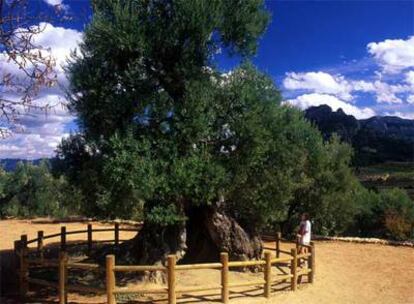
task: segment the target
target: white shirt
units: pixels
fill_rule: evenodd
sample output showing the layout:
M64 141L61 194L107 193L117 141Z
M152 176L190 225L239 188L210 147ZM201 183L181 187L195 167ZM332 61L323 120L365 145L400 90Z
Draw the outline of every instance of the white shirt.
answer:
M301 244L304 244L309 245L311 240L311 224L309 220L306 220L301 222L301 227L303 224L305 231L305 233L301 236L300 241Z

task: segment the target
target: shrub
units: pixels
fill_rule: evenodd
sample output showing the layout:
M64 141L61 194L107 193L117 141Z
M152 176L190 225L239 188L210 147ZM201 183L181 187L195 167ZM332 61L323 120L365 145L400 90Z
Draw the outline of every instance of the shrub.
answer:
M410 237L411 236L412 224L406 219L404 215L402 215L398 214L395 210L387 210L385 214L385 227L391 236L397 239L405 239Z
M401 240L413 238L412 232L414 225L414 204L404 190L396 188L383 190L377 192L370 190L361 187L355 197L359 207L359 211L353 224L348 231L348 233L366 237L380 237Z
M0 216L26 217L41 216L66 217L69 213L76 213L80 202L78 201L81 197L78 191L68 184L66 180L62 177L54 178L50 172L48 162L44 161L38 167L29 163L19 163L14 172L6 172L0 169Z

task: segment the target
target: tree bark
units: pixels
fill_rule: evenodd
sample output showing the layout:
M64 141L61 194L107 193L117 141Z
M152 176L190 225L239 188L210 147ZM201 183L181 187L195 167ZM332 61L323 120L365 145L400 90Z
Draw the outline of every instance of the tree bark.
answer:
M130 263L146 265L165 265L168 255L172 254L176 255L178 263L190 263L217 262L221 252L228 252L230 260L241 260L260 259L262 252L262 245L259 233L249 232L238 224L236 220L218 208L209 206L207 207L195 207L190 209L186 212L187 220L183 225L162 227L144 223L143 227L136 237L130 241L123 243L115 253L118 259L124 263ZM159 273L148 273L145 277L151 281L164 281L165 278Z
M260 235L254 232L249 232L239 225L236 220L218 208L207 206L209 207L196 207L192 208L186 212L187 218L186 223L179 227L176 226L160 228L145 224L143 228L135 238L133 249L137 262L144 264L152 264L165 261L168 254L176 254L178 262L197 262L218 261L220 252L227 252L230 258L236 260L243 260L256 259L260 258L262 251L262 247Z
M202 208L196 208L191 215L187 223L188 236L188 251L186 256L189 256L188 261L193 262L219 261L220 252L228 252L230 260L241 260L260 259L262 251L262 245L259 233L252 231L248 231L241 226L235 219L227 214L222 210L212 207L206 207ZM203 244L204 250L198 250L199 244Z

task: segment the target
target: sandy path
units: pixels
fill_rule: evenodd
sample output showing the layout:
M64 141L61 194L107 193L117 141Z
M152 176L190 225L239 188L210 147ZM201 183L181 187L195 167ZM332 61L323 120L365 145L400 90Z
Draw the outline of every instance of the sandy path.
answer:
M372 303L385 304L414 304L414 249L405 247L398 247L370 244L359 244L335 242L316 242L316 276L314 285L303 284L297 292L281 291L272 294L271 299L267 300L260 296L260 290L242 294L238 293L231 293L231 303L248 304L265 303L314 304L360 304L368 304ZM4 262L4 254L13 247L13 241L19 238L21 234L27 233L30 239L36 237L36 230L44 230L46 234L57 233L61 224L42 223L38 220L33 221L5 220L0 222L0 230L1 236L0 247L3 257L2 262ZM212 285L219 281L219 272L212 270L181 273L177 279L178 286L188 286L202 284ZM186 296L177 303L216 303L219 298L217 292L211 297L204 297L200 296L192 297ZM84 298L70 293L69 297L70 303L105 303L103 297ZM243 281L262 276L262 274L231 273L230 281ZM87 223L64 223L68 231L73 230L84 229ZM100 233L99 239L112 239L113 233ZM7 276L8 272L4 267L1 274L3 285L8 280ZM134 233L122 233L121 238L133 237ZM14 303L4 297L0 299L0 303ZM142 303L152 303L147 297ZM97 226L109 226L97 223L93 224ZM248 293L254 297L245 297ZM163 303L162 299L154 303Z

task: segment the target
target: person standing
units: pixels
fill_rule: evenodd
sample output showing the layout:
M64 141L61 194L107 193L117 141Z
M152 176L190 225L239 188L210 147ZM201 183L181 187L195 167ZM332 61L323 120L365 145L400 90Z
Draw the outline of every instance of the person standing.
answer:
M306 246L302 246L305 245L310 245L311 237L311 224L310 220L309 215L308 213L303 213L301 217L301 221L298 235L300 248L301 247L306 249Z
M308 247L306 246L309 246L311 241L311 224L310 220L309 215L308 213L303 213L301 217L301 222L299 227L299 231L297 235L298 239L298 255L308 253ZM299 261L299 266L303 268L303 263L301 258ZM301 278L298 279L301 280Z

